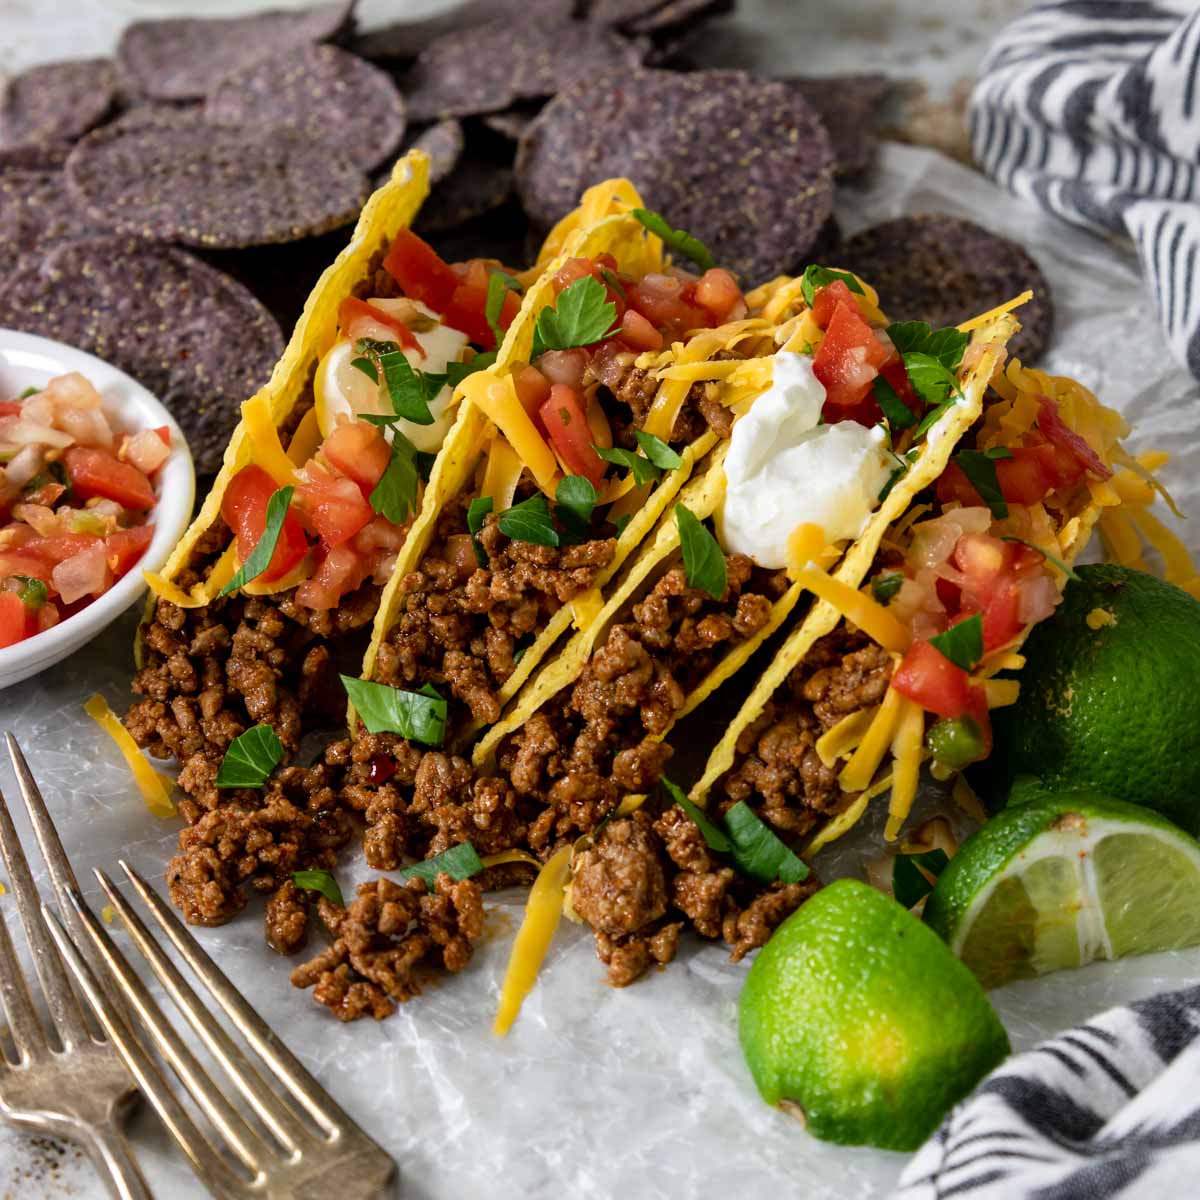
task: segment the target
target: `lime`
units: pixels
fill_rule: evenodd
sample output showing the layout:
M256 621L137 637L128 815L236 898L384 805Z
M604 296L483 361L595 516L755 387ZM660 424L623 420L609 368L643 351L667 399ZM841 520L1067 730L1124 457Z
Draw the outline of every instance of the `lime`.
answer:
M990 761L1002 776L1002 789L1020 775L1036 776L1048 791L1085 788L1151 807L1192 833L1200 834L1200 665L1200 602L1180 589L1146 573L1112 564L1078 567L1079 581L1070 581L1057 611L1033 630L1023 649L1026 660L1017 704L994 711L995 747Z
M763 1098L801 1118L810 1132L825 1140L900 1150L914 1150L932 1133L947 1110L1009 1053L1008 1038L979 984L933 933L895 901L859 881L841 879L816 894L781 925L752 965L739 1003L739 1038L749 1068Z
M1149 809L1089 793L1062 793L1008 808L968 838L943 872L927 901L923 917L987 988L1100 959L1113 959L1200 943L1200 843Z

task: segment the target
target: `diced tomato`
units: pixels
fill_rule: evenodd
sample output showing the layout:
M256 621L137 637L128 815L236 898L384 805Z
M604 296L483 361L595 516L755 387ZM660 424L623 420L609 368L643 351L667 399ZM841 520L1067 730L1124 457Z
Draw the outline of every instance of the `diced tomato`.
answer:
M423 356L424 352L412 330L396 317L360 298L351 296L342 300L338 312L338 324L343 333L348 334L355 321L363 318L385 326L395 334L395 341L403 348L414 350Z
M51 560L38 557L23 550L0 551L0 580L16 576L28 576L49 583L53 564Z
M3 590L0 594L0 648L8 647L26 638L30 633L30 618L31 614L16 592Z
M23 499L25 503L53 508L56 502L67 490L64 485L54 482L47 482L32 491L24 494Z
M836 279L815 291L812 309L814 318L819 327L826 330L839 303L844 303L858 309L853 294L844 280Z
M689 303L685 293L685 281L672 276L651 274L628 286L626 292L629 307L634 309L661 331L668 340L676 340L689 330L708 327L711 322L708 312L697 304Z
M230 482L221 503L221 515L236 535L239 556L244 563L265 531L268 503L278 487L271 476L261 467L250 465L241 469ZM296 566L309 550L302 525L296 515L290 511L286 514L271 560L261 577L267 583L281 578Z
M312 578L301 582L295 591L295 601L302 606L318 610L325 610L335 607L341 600L343 596L361 585L367 574L367 562L351 546L344 544L333 548L317 568Z
M541 432L540 409L550 396L551 383L542 372L532 365L527 365L513 373L513 380L519 402Z
M944 717L958 717L968 710L969 678L966 671L951 662L927 641L914 641L893 676L891 686L903 695L915 701L925 710Z
M460 284L460 279L447 263L422 239L407 229L401 229L396 233L383 264L407 296L423 303L436 312L443 313Z
M569 473L584 476L599 488L606 467L592 445L592 436L579 395L572 389L564 385L553 385L550 396L540 409L540 417L554 448Z
M165 425L154 428L154 431L166 446L170 447L171 443L171 436L169 427Z
M605 282L599 265L591 259L584 257L575 257L567 260L554 276L554 285L557 292L561 293L573 283L589 275L601 282Z
M892 387L906 406L918 417L922 414L923 404L912 386L903 362L898 353L893 351L879 368L879 373Z
M386 438L378 428L366 421L342 422L332 430L321 445L321 453L329 464L343 475L354 481L367 495L376 486L390 462L391 450Z
M721 268L711 268L695 283L694 296L697 303L708 312L714 324L719 325L744 314L744 301L742 292L732 274Z
M92 534L78 533L65 533L52 536L36 536L28 541L22 548L22 553L34 556L52 565L56 564L91 549L101 543L102 539Z
M0 401L0 417L15 416L19 416L22 411L22 404L15 401Z
M308 480L297 488L296 495L299 506L327 549L333 548L350 539L374 517L374 511L359 486L354 480L326 469L316 462L311 462L306 469Z
M849 407L864 399L884 362L890 357L890 353L862 318L856 304L840 302L835 309L813 363L813 372L826 389L827 403L837 407Z
M112 532L106 539L106 555L109 568L114 576L118 578L124 575L141 557L149 545L154 533L154 525L148 524Z
M63 459L72 487L79 498L85 500L96 497L112 499L126 508L137 511L144 511L153 507L156 501L153 487L147 476L131 464L120 460L108 450L91 447L71 446L64 451Z
M664 344L663 336L648 319L634 309L629 307L623 315L618 339L636 353L661 350Z
M1056 402L1051 397L1039 396L1039 414L1037 420L1038 427L1050 443L1071 455L1085 469L1103 479L1111 478L1112 472L1104 463L1096 452L1080 434L1070 428L1063 420Z
M822 417L826 424L835 424L845 421L853 421L868 428L878 424L883 420L883 414L873 392L869 391L863 399L850 406L840 406L827 400L822 409Z

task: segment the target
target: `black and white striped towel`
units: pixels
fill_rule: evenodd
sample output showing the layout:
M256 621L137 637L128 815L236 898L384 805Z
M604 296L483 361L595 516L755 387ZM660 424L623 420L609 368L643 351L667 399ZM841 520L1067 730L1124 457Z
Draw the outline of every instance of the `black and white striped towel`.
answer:
M1061 217L1096 232L1132 237L1156 299L1170 347L1183 364L1200 379L1200 6L1194 0L1067 0L1038 6L1006 28L985 58L970 104L971 135L976 161L997 182Z
M1010 1060L985 1080L950 1116L907 1166L894 1200L1185 1200L1200 1196L1200 987L1193 987L1107 1012Z

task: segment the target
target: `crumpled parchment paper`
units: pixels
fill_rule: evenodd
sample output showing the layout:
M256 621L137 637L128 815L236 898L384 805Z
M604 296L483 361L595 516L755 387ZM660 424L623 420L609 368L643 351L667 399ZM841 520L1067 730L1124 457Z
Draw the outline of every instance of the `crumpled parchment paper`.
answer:
M197 931L204 944L333 1094L396 1159L404 1197L611 1196L680 1200L702 1194L868 1200L889 1194L905 1159L899 1154L822 1144L759 1100L742 1062L735 1031L736 1001L748 964L730 965L722 949L685 940L677 962L624 991L604 987L590 936L565 922L512 1035L499 1042L489 1028L522 897L515 893L490 900L489 935L466 971L441 982L385 1022L342 1026L286 981L292 964L265 949L258 904L226 928ZM1162 474L1184 508L1200 514L1200 389L1169 356L1131 253L1054 222L962 167L929 151L887 145L869 189L844 193L837 209L848 230L906 212L941 210L977 219L1029 246L1052 284L1058 321L1048 368L1076 375L1136 423L1132 447L1163 447L1178 455ZM82 712L81 702L99 689L121 710L126 702L134 613L88 649L49 673L0 694L0 727L14 730L28 754L89 896L100 907L92 867L112 868L121 854L156 882L172 850L177 828L147 815L114 748ZM1200 949L1085 968L1011 986L991 994L1018 1050L1113 1004L1193 982L1200 971ZM101 1196L87 1163L0 1128L0 1197ZM204 1195L150 1117L142 1117L134 1133L157 1195L182 1200ZM836 846L818 862L823 878L862 870L862 845L879 847L881 808L853 845ZM338 873L345 891L368 874L354 850ZM0 786L15 796L7 763L0 770ZM1200 553L1195 521L1185 540ZM0 907L15 925L11 896Z

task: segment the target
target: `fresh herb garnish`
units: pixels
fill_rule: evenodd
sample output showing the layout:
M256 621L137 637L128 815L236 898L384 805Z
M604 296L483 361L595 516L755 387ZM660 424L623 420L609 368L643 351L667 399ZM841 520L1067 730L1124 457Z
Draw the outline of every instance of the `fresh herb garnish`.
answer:
M606 287L590 273L574 281L558 295L555 305L543 307L537 318L531 359L535 359L546 350L567 350L596 343L608 336L616 322L616 306L608 299Z
M894 897L904 908L911 908L932 891L936 879L949 863L949 857L943 849L936 848L931 850L911 855L899 854L893 861L892 887Z
M744 801L739 801L725 813L725 822L732 845L732 858L742 873L763 883L771 883L778 880L786 884L801 882L809 875L808 867L754 812Z
M316 891L339 907L346 907L339 885L333 875L325 870L311 869L293 872L292 879L295 886L302 889Z
M674 803L678 805L697 826L709 848L721 854L728 854L732 852L733 844L727 836L710 820L702 809L687 798L681 789L670 780L664 777L659 781Z
M220 765L216 779L216 787L221 788L261 788L283 757L283 749L280 738L269 724L258 724L247 730L231 742Z
M489 277L485 307L486 320L494 335L497 348L504 341L505 332L499 322L507 292L523 293L523 288L519 281L504 271L493 269Z
M928 432L930 428L939 421L944 414L956 405L956 401L952 399L927 411L914 432L913 439L918 440Z
M967 672L973 671L983 656L984 651L982 617L978 612L957 623L942 633L930 638L930 643L949 661Z
M905 576L900 572L891 572L875 578L872 584L872 593L876 601L886 607L899 592L903 584Z
M725 557L716 539L683 503L675 505L675 516L679 533L683 560L688 586L704 591L718 601L725 593L727 582Z
M18 575L14 577L20 584L17 594L24 605L30 608L39 608L48 601L48 588L45 582L35 577L23 575Z
M430 409L430 400L438 393L445 379L415 371L403 353L397 350L380 356L379 364L393 409L397 417L422 426L434 424L434 418Z
M887 422L890 431L901 430L917 423L918 418L908 407L883 375L878 375L874 381L874 395Z
M485 568L488 564L488 557L477 536L483 527L486 517L493 511L493 498L489 496L473 498L469 505L467 515L467 526L472 538L472 543L478 567Z
M698 239L685 231L673 228L659 213L643 208L634 208L631 213L643 226L662 240L666 246L694 262L703 270L707 271L715 267L715 261L709 249Z
M379 380L379 374L378 369L375 363L371 358L364 355L361 355L351 360L350 366L358 370L369 378L374 383L378 386Z
M809 264L801 277L801 291L809 307L813 306L816 291L836 280L841 280L852 292L865 295L864 289L856 277L850 273L831 269L815 264Z
M633 474L636 486L640 486L659 480L662 470L647 458L634 451L618 447L606 448L594 445L593 447L600 458L607 462L630 469Z
M399 879L406 880L417 877L424 880L429 890L433 890L438 874L445 873L457 882L483 871L483 864L473 846L470 842L462 842L427 860L410 865L399 872Z
M383 474L369 496L369 502L373 510L397 525L403 524L411 513L416 513L418 481L421 476L416 448L397 428L393 432L389 462Z
M985 452L964 450L955 455L953 460L961 469L995 519L1005 519L1009 513L1008 505L999 484L994 460L1013 457L1012 452L1004 447L996 447Z
M32 385L25 388L20 394L17 399L22 401L38 394L42 390Z
M893 469L884 485L880 491L877 498L878 502L881 503L887 499L896 485L906 474L908 470L908 466L905 462Z
M513 540L554 547L560 545L560 539L552 518L544 495L540 492L504 511L499 517L499 527L501 532Z
M1076 582L1080 582L1080 576L1061 559L1051 554L1034 542L1016 535L1004 535L1001 540L1023 544L1041 554L1044 559L1059 570L1069 579Z
M624 513L612 519L612 523L617 533L619 538L632 518L632 513Z
M925 321L895 322L887 327L887 334L901 356L911 385L925 403L936 408L946 404L950 396L962 393L956 374L970 336L952 327L934 331ZM922 423L917 432L917 437L928 427Z
M598 493L589 479L581 476L566 476L559 483L556 490L555 518L566 535L573 540L580 540L586 536L591 518L598 499Z
M221 590L220 595L227 595L241 588L261 575L269 567L289 507L294 489L289 485L275 491L268 501L264 530L251 552L242 566Z
M669 446L666 442L652 434L641 430L635 430L635 439L648 460L658 467L664 470L672 470L680 468L683 464L681 456Z
M424 745L440 748L443 744L448 707L447 702L429 684L418 692L404 691L390 686L352 677L340 675L343 685L354 708L370 733L391 732Z
M452 362L447 364L445 383L453 390L466 377L478 371L486 369L495 363L498 352L493 350L477 354L468 362Z
M945 404L952 394L957 395L961 391L956 375L933 356L919 352L913 352L902 356L907 375L914 390L928 406L939 406Z
M625 289L615 272L607 267L601 266L600 272L608 287L618 295L624 303L627 299Z

